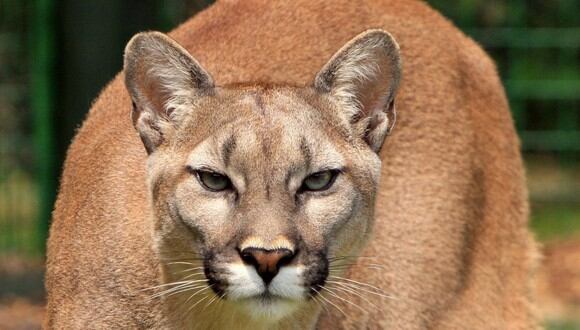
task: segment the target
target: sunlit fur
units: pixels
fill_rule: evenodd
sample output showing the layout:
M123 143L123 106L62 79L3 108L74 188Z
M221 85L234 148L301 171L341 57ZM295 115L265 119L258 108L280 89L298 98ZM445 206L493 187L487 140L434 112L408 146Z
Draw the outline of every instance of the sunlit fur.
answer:
M424 2L410 0L328 1L221 0L165 36L160 33L141 33L126 46L124 69L101 93L69 149L53 217L47 256L47 329L441 329L532 329L539 326L534 311L532 283L536 248L527 228L527 198L519 145L501 83L491 60L477 45ZM237 249L252 246L266 249L284 247L297 255L282 267L265 294L251 267L243 263ZM329 167L342 169L332 188L317 195L296 194L308 173ZM208 192L197 182L194 169L200 166L218 170L230 178L238 194ZM397 126L391 129L397 112Z

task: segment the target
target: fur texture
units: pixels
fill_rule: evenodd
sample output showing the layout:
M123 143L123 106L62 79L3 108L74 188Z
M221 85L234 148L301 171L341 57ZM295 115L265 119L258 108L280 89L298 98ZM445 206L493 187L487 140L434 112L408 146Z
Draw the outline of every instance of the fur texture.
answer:
M139 62L135 70L126 61L127 78L121 73L99 96L68 152L49 239L46 284L49 295L45 328L238 328L246 325L250 328L391 329L528 329L538 327L530 288L537 250L527 228L528 207L519 144L501 84L492 62L479 47L428 6L416 1L372 0L362 5L352 1L282 1L249 0L219 2L169 33L173 40L157 34L148 34L127 47L157 61ZM240 301L228 299L203 307L216 296L204 290L205 300L185 314L188 294L152 299L149 288L171 282L184 267L170 265L170 259L186 258L188 251L215 250L229 268L230 283L254 283L256 287L238 285L240 295L259 291L261 283L252 268L238 261L233 245L292 248L300 251L291 265L282 268L273 287L281 295L297 294L306 277L321 270L312 267L325 259L303 251L324 250L330 256L362 255L343 265L337 274L354 282L341 288L359 293L342 295L349 303L325 293L318 294L333 303L322 308L311 299L287 300L278 305L254 303L251 312L239 308ZM326 198L312 199L299 217L291 215L287 190L298 189L307 170L297 170L282 191L282 169L308 158L323 165L343 166L347 169ZM232 221L229 204L206 193L182 168L205 165L212 160L233 164L227 171L237 189L251 202L235 211L238 222ZM380 148L392 124L395 96L398 114L397 127ZM395 299L378 298L371 287L378 287ZM303 135L311 153L301 153ZM255 310L265 313L262 318L251 315ZM232 146L231 160L223 157ZM234 133L238 138L235 143L227 142ZM345 80L331 78L330 72Z

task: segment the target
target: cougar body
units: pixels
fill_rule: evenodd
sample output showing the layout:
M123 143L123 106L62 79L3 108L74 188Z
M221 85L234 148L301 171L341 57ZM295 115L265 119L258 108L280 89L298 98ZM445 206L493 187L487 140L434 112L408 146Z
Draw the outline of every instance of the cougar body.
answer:
M481 48L425 3L413 1L246 1L219 1L169 33L170 39L158 33L141 34L127 45L124 70L101 92L68 152L49 236L46 283L48 294L46 328L125 328L434 329L528 329L537 327L531 285L536 246L527 229L528 203L519 145L503 89L493 64ZM175 284L186 276L199 282Z

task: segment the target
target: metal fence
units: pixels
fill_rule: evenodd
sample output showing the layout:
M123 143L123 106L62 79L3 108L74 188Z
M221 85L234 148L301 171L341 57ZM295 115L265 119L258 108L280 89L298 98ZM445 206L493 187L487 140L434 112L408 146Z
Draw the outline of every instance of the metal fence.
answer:
M206 5L210 1L174 0L158 0L139 2L83 0L36 0L32 1L0 0L0 255L12 254L38 256L42 254L62 158L71 136L99 89L120 68L122 47L127 38L137 30L152 29L167 30ZM580 116L578 107L580 95L580 26L577 16L580 11L580 2L573 0L530 2L518 0L503 2L476 0L430 2L486 48L495 59L505 84L525 152L544 152L576 158L580 153ZM84 49L74 44L89 32L93 41L100 40L113 45L108 49ZM110 25L108 30L96 29L108 19L123 19L123 24ZM75 21L66 14L78 15L81 9L73 6L83 6L82 19ZM92 55L90 59L81 53L73 53L77 48ZM115 15L107 15L108 10L114 10ZM102 74L96 80L95 73Z
M39 117L47 108L48 100L41 101L42 95L41 91L34 97L32 85L36 78L46 79L42 66L48 58L42 59L32 66L33 53L28 50L36 43L31 40L38 37L31 28L34 24L36 7L31 7L20 2L1 0L0 5L0 253L32 254L41 249L40 236L43 231L39 225L40 215L48 210L41 210L40 204L48 197L40 192L46 185L38 170L43 159L35 151L36 144L50 141L50 135L43 141L40 135L43 131L42 127L36 125L35 114L31 109L38 109ZM38 125L46 124L39 120ZM38 7L40 13L43 8Z
M432 4L453 20L461 29L481 44L496 61L510 100L510 104L523 145L524 152L540 152L565 153L568 158L577 158L580 147L580 23L578 16L580 9L580 2L573 0L531 1L515 0L506 2L461 0L456 2L433 0Z

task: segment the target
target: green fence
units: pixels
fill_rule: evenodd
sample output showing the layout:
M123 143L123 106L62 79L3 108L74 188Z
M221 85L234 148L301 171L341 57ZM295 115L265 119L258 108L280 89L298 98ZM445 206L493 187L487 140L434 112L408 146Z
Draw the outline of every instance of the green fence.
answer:
M44 52L51 47L36 41L43 37L43 30L35 34L34 27L40 24L48 27L47 22L41 22L50 11L40 3L31 6L22 2L1 0L0 5L0 253L36 254L41 248L42 234L47 231L40 226L40 218L45 218L53 191L45 178L51 178L53 174L44 170L46 165L51 163L42 156L44 151L37 152L36 147L46 143L50 144L51 136L46 129L49 119L46 115L51 103L46 89L42 91L33 88L33 84L40 83L49 78L44 66L52 59ZM45 56L36 62L36 54ZM36 45L40 45L33 52L29 50ZM38 93L31 93L35 89ZM33 108L39 111L33 112Z
M578 16L580 12L580 2L575 0L541 1L527 1L517 0L505 2L460 0L462 1L431 1L433 5L446 14L463 30L481 44L492 56L496 62L509 96L511 107L525 151L561 152L577 158L580 147L580 24Z
M42 253L62 159L70 138L99 89L120 69L123 45L134 32L147 29L167 30L191 14L207 5L209 1L166 0L135 2L108 0L38 0L32 1L0 0L0 254L37 255ZM577 17L580 12L580 2L573 0L530 2L518 0L500 3L495 1L464 0L460 1L430 1L433 5L449 17L468 34L481 43L495 59L507 89L519 132L526 152L535 153L541 152L576 159L580 153L580 116L579 112L580 84L580 25Z
M580 69L578 62L580 51L580 28L540 28L536 29L500 28L499 29L477 30L467 31L493 54L497 53L498 60L505 69L503 73L504 82L510 99L511 105L525 150L562 151L580 151L580 113L578 106L580 95ZM505 55L501 56L502 51Z

